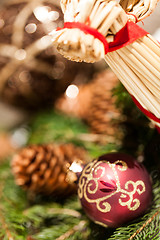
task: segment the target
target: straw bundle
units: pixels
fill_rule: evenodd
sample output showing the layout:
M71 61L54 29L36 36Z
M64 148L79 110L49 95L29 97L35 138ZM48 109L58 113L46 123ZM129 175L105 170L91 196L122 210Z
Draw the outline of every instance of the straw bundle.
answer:
M66 23L64 28L51 33L53 36L53 41L56 45L60 53L71 60L79 61L94 62L99 60L103 57L111 68L115 73L128 91L137 105L154 123L158 127L160 127L160 45L154 39L135 24L128 21L128 16L117 2L113 0L62 0L62 9L64 13L64 19ZM130 38L130 34L137 36L129 39L127 44L123 41L126 37L125 35ZM116 43L120 45L118 47L114 44L118 40Z
M120 0L120 2L119 2L122 7L130 16L129 18L134 21L134 16L136 16L137 21L141 21L150 15L154 10L155 9L158 2L158 0Z

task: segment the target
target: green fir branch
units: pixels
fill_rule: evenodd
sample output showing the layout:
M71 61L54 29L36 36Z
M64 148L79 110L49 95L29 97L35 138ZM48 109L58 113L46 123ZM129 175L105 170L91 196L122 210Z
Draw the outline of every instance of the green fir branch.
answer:
M30 124L30 128L31 130L29 139L28 144L40 144L52 142L63 143L70 142L83 147L90 153L91 157L94 158L111 151L118 151L120 145L114 142L114 140L107 136L93 134L89 133L89 130L86 125L80 120L76 118L70 117L63 114L51 111L53 112L44 112L36 115L32 122Z
M159 239L160 226L159 225L160 213L158 213L160 206L160 182L159 178L153 186L153 203L151 209L142 217L131 223L117 229L103 228L91 222L90 221L82 210L81 206L76 196L55 202L54 199L35 199L35 202L31 202L27 199L27 195L18 187L15 184L10 172L10 167L7 162L0 167L1 186L3 186L3 190L1 194L0 205L0 213L3 214L3 218L0 218L1 229L0 230L0 235L4 239L22 240L27 239L27 236L31 236L36 240L52 240L67 236L66 240L95 240L99 239L104 240L122 240L137 239L141 240ZM133 239L131 237L135 232L136 234Z
M153 185L153 201L151 209L142 217L138 219L133 223L123 227L116 229L116 230L110 238L106 238L109 240L127 240L125 239L132 240L138 239L141 240L151 240L152 238L153 237L158 240L160 236L160 180L156 180L158 181Z
M6 160L1 163L0 168L0 180L1 184L0 191L0 239L7 240L29 240L33 238L35 240L99 240L97 239L106 240L137 240L144 240L159 239L160 226L159 225L160 215L158 212L160 208L160 179L154 180L153 189L153 201L152 206L144 216L117 229L105 228L95 224L88 219L83 211L76 195L66 199L56 199L51 197L45 198L41 196L36 196L34 199L15 185L10 166L10 160ZM30 127L31 130L28 144L40 144L52 142L72 142L87 149L92 157L96 157L104 153L119 150L120 146L115 143L100 144L93 140L93 136L89 132L84 123L77 119L66 117L60 114L52 112L45 112L40 114L31 122ZM92 138L88 140L77 137L81 135ZM149 139L149 133L146 138ZM153 169L157 169L155 165Z

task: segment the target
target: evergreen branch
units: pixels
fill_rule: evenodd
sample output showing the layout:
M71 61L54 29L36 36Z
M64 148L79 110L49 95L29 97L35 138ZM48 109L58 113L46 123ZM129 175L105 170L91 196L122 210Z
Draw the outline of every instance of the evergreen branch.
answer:
M92 133L88 134L90 133L86 134L88 133L82 133L84 134L80 134L75 137L75 139L80 140L86 142L94 142L92 143L97 142L103 144L112 143L110 142L115 142L115 138L116 137L107 135L99 134L92 134L94 133L90 134ZM117 140L116 143L119 144L121 143Z
M160 181L158 180L153 186L153 195L154 197L152 206L144 216L135 220L135 221L120 228L115 229L105 228L90 222L81 211L82 209L76 197L60 200L62 199L49 198L41 199L38 195L34 200L30 201L28 200L24 192L14 184L13 177L11 176L9 163L5 162L0 165L0 176L1 186L4 186L2 196L0 196L0 204L3 217L0 221L0 239L6 240L10 239L19 240L78 240L95 240L99 239L104 240L137 240L158 240L159 233L160 229L159 225L160 209ZM30 138L30 143L47 143L51 141L57 142L61 142L73 140L75 144L85 146L85 147L93 157L118 149L116 145L112 144L100 145L99 143L98 136L89 134L85 126L75 119L65 118L64 116L53 113L43 113L39 117L32 126L32 132ZM11 235L5 236L7 235L6 231L9 231ZM143 138L147 135L142 134ZM148 140L150 137L148 133ZM139 131L143 133L141 129Z
M78 211L70 209L63 209L65 208L61 209L52 208L50 209L49 209L48 213L53 214L62 214L72 216L78 218L82 217L81 216L81 215Z
M3 229L5 231L4 236L7 236L8 240L14 240L14 239L8 227L6 222L5 221L4 215L2 213L2 209L0 205L0 222Z
M3 206L0 205L0 221L2 228L2 229L6 232L4 233L6 237L7 235L8 240L14 240L14 239L9 229L9 227L8 227L6 222L5 219L3 212ZM2 198L2 193L4 186L3 180L1 183L2 184L0 190L0 198Z
M83 220L79 222L80 223L76 225L71 229L59 237L55 239L57 240L65 240L72 235L77 231L82 231L83 230L85 225L86 225L86 221Z
M94 158L98 156L102 155L110 151L117 151L120 147L120 143L114 140L109 136L94 134L89 133L88 129L85 124L76 118L72 118L68 116L59 113L53 112L44 112L37 115L33 121L30 125L31 130L32 129L28 143L29 144L41 144L45 143L54 142L66 143L71 142L75 144L83 147L88 150L89 154Z
M47 210L46 208L46 213L48 214L57 215L61 214L70 216L78 218L82 217L81 216L81 215L78 211L70 209L60 208L50 208ZM29 209L27 209L22 213L27 216L30 210L31 211L30 209Z
M128 240L131 240L138 234L149 224L153 221L156 216L160 213L160 208L156 213L143 224L142 227L137 230Z
M119 239L124 240L128 239L128 240L132 239L151 240L154 235L154 239L158 240L158 237L160 229L159 223L160 213L160 180L158 179L153 186L153 193L154 197L151 209L142 217L138 219L133 223L127 225L123 227L118 228L115 230L110 238L107 238L107 240L115 240Z

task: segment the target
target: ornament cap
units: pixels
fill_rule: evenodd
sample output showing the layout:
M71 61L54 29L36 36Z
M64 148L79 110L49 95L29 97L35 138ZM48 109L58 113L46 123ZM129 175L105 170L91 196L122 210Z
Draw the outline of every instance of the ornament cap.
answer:
M84 166L85 166L83 161L79 159L76 159L68 168L67 174L66 177L66 181L69 183L77 183L82 172L84 168Z

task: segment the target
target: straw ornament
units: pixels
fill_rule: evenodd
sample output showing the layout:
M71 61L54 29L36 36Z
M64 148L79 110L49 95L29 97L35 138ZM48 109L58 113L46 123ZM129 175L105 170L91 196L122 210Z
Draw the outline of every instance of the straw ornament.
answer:
M159 43L151 37L152 36L142 29L133 22L128 20L128 16L121 6L115 0L75 0L65 1L63 0L61 3L64 14L64 27L52 32L53 40L54 43L61 54L71 60L77 61L94 62L98 61L103 57L118 77L130 94L136 104L149 119L159 128L160 126L160 47Z
M127 13L129 15L129 19L133 20L134 21L135 16L138 23L138 21L140 21L144 20L147 17L153 12L157 5L158 1L159 0L138 0L140 1L135 0L129 1L131 0L120 0L120 2L119 2L122 7Z

